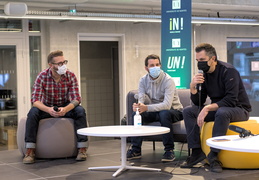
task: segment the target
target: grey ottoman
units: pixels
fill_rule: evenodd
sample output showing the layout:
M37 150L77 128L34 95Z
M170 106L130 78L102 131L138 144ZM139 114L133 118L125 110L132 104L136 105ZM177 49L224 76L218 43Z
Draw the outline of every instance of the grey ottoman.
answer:
M74 128L73 119L69 118L49 118L40 120L37 137L36 146L36 158L57 158L72 157L77 155L77 142ZM23 117L18 123L17 136L17 143L19 151L24 155L26 153L25 142L25 128L27 117Z

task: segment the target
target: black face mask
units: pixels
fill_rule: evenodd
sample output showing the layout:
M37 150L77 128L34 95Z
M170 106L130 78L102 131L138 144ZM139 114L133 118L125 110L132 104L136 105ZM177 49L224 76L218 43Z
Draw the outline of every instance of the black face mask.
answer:
M210 67L209 65L208 67L207 61L199 61L198 64L198 68L199 70L203 70L204 73L207 73L209 71Z

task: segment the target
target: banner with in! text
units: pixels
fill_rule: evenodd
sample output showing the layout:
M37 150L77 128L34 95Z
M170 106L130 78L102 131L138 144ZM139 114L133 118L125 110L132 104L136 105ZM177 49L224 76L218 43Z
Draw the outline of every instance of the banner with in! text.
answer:
M161 53L162 69L167 73L173 78L178 89L188 89L191 78L191 45L192 40L191 36L192 32L191 17L191 0L162 0L162 10L161 15L162 13L161 34Z

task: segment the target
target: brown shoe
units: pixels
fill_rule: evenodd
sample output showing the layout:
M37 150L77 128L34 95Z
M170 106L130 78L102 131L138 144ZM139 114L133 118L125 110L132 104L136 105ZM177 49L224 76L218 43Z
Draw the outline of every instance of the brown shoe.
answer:
M35 162L35 148L28 148L24 158L23 159L23 163L26 164L31 164Z
M76 158L77 161L85 161L87 157L87 153L86 155L87 148L81 148L78 150L78 154Z

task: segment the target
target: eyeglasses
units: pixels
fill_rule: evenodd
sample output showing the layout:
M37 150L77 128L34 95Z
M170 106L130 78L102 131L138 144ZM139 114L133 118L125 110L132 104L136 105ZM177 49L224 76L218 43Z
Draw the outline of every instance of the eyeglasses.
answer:
M66 65L68 62L68 60L64 60L63 62L55 63L51 63L55 65L62 66L64 63Z

